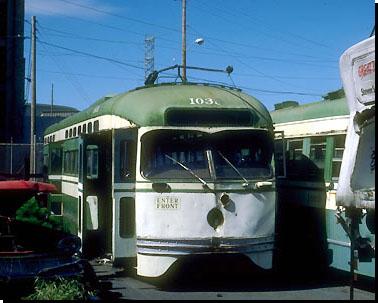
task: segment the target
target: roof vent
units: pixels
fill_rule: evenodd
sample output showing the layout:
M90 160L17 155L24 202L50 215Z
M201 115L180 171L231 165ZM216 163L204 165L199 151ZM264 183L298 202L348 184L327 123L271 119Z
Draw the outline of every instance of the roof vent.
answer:
M300 104L296 101L283 101L285 102L278 103L274 105L276 111L277 110L287 108L300 106L298 105Z

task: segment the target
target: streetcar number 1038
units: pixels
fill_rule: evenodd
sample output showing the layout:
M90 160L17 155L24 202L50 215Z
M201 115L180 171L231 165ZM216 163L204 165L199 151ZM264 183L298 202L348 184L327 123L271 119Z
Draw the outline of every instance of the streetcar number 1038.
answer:
M209 105L220 105L217 101L211 98L189 98L190 102L190 105L204 105L202 104Z

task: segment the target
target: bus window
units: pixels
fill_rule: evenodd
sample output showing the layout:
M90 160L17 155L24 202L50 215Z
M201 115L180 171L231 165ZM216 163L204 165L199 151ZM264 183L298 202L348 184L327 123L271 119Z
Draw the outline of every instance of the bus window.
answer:
M92 122L89 122L88 125L88 133L92 133Z
M68 130L66 130L65 133L65 137L67 140L68 136Z
M78 126L78 136L80 136L81 132L81 126L82 125Z
M69 131L69 136L71 139L72 135L72 127Z
M88 179L97 179L98 177L98 147L95 145L88 145L86 150L87 166L87 174L86 174Z
M326 138L324 137L313 137L311 138L310 149L310 153L309 157L317 166L319 168L324 170L325 163L326 149Z
M299 140L288 140L288 144L289 158L288 160L299 160L302 158L303 150L303 140L301 139Z
M76 127L74 127L73 132L73 136L76 137Z
M337 135L339 136L334 136L334 148L332 162L332 180L338 181L341 165L344 149L346 136L344 135Z
M125 238L127 238L134 237L135 233L135 203L134 198L130 197L122 197L120 200L120 205L119 212L120 210L119 223L119 233L120 237Z
M86 124L83 124L82 132L85 133L86 133Z
M134 156L135 143L132 141L128 140L124 140L120 142L120 175L121 181L124 181L132 179L135 177L135 166L133 165L135 158L134 160L135 154Z

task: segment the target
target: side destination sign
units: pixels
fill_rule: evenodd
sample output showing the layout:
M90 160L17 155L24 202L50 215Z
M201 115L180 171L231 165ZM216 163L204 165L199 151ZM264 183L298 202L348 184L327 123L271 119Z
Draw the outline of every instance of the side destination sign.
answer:
M178 197L170 196L161 196L156 198L156 209L167 210L178 210L180 207L180 201Z
M353 64L353 75L356 93L358 101L363 104L367 104L375 101L375 53L374 51L365 55L355 58Z

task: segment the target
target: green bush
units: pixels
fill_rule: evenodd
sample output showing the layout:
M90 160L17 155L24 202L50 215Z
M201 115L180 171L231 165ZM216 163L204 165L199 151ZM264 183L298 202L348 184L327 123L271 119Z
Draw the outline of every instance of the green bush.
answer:
M50 280L39 278L36 279L34 287L34 292L28 296L23 298L25 300L82 300L86 299L86 291L84 285L78 280L74 278L64 278L58 277L58 278Z
M53 229L61 229L62 227L59 219L55 217L50 214L47 208L39 206L37 200L33 197L21 206L16 212L16 219L19 221L30 223Z

